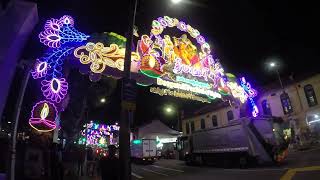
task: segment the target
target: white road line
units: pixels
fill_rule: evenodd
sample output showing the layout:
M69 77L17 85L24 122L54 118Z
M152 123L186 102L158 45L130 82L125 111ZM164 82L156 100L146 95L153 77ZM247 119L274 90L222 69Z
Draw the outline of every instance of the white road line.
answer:
M142 170L150 172L161 175L165 176L169 176L166 174L165 174L155 171L143 168L141 168Z
M183 173L184 171L170 168L163 167L155 165L152 165L152 166L160 169L164 169L174 171Z
M143 179L143 177L133 172L131 172L131 175L139 179Z

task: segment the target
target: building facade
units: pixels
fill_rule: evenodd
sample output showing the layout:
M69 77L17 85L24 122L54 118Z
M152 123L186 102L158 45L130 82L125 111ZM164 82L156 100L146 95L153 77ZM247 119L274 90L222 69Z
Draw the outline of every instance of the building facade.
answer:
M319 132L320 118L320 106L318 100L320 97L320 74L317 74L296 82L293 82L287 86L286 85L283 91L281 88L275 88L263 91L257 102L259 110L261 115L269 115L273 116L282 117L290 126L294 131L295 135L299 136L310 131L315 133Z
M216 127L218 127L228 125L228 122L240 118L240 108L236 106L226 106L222 107L216 108L211 108L214 110L205 113L201 113L201 112L197 115L182 120L182 129L183 135L189 135L193 132L198 130L211 128Z
M293 134L290 136L302 136L309 132L320 133L320 106L319 102L320 94L320 74L314 75L299 81L290 83L282 89L278 85L276 89L267 87L259 93L259 97L255 100L258 107L260 116L271 116L282 117L292 130ZM240 118L240 107L230 105L222 107L216 108L204 113L200 113L191 117L182 120L182 127L183 135L188 135L197 130L228 125L229 121Z

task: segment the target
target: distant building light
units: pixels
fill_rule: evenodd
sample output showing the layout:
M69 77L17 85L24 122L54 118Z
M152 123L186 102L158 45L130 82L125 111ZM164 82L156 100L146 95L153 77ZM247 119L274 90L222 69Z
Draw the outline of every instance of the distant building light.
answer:
M11 124L11 121L9 121L6 123Z

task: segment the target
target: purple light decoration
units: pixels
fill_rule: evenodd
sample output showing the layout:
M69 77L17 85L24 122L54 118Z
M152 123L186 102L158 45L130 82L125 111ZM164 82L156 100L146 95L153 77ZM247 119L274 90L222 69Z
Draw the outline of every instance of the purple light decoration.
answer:
M41 89L43 93L43 94L46 98L47 99L53 101L57 103L60 103L63 98L64 100L64 98L67 93L68 88L68 84L66 80L63 78L58 79L56 78L52 78L50 81L46 80L42 80L41 85L42 85Z
M251 86L249 82L248 83L244 77L243 77L239 79L241 80L240 81L241 85L245 92L247 97L248 97L249 100L252 108L252 115L253 117L257 117L259 113L259 111L253 98L257 95L257 91L255 89L251 88Z
M67 42L81 42L88 39L86 38L90 37L86 35L85 34L80 32L73 27L74 25L74 21L72 17L67 15L66 15L58 19L53 19L47 20L44 27L44 31L43 31L39 34L40 42L48 46L53 48L57 48L61 46L61 44L63 44Z
M54 48L57 48L61 46L61 38L58 33L57 31L51 30L46 30L48 31L44 31L39 34L40 42L46 45L47 46Z
M54 130L56 127L55 120L57 116L58 118L57 110L56 106L52 103L48 101L40 101L34 106L31 112L31 117L29 120L29 124L30 126L38 131L43 132L48 132Z
M32 76L34 79L38 79L43 77L46 76L48 68L48 63L46 62L39 61L37 58L37 62L35 66L35 70L31 71Z

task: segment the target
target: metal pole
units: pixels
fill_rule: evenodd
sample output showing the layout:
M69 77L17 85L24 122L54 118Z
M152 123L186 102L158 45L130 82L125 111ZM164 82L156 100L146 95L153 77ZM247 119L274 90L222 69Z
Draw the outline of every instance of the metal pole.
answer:
M10 178L11 180L15 180L15 170L16 152L16 139L18 126L20 114L22 104L24 97L25 91L29 80L30 74L29 69L30 71L30 65L27 65L26 75L25 75L23 80L22 81L22 87L20 90L17 102L15 109L15 113L14 128L12 137L11 156L11 161Z
M131 173L130 152L130 129L129 124L131 116L131 112L127 110L122 106L121 109L120 131L119 143L120 149L119 153L120 159L120 170L121 168L120 179L123 180L131 180ZM137 4L137 0L132 0L130 1L129 10L129 20L128 31L126 35L127 40L126 45L125 60L124 65L123 78L127 78L130 79L131 59L131 50L133 35L133 26L135 22L135 17ZM121 87L124 88L124 86ZM124 91L124 89L121 90Z
M284 92L285 92L283 84L281 79L280 74L277 68L276 71L280 84L283 91Z

